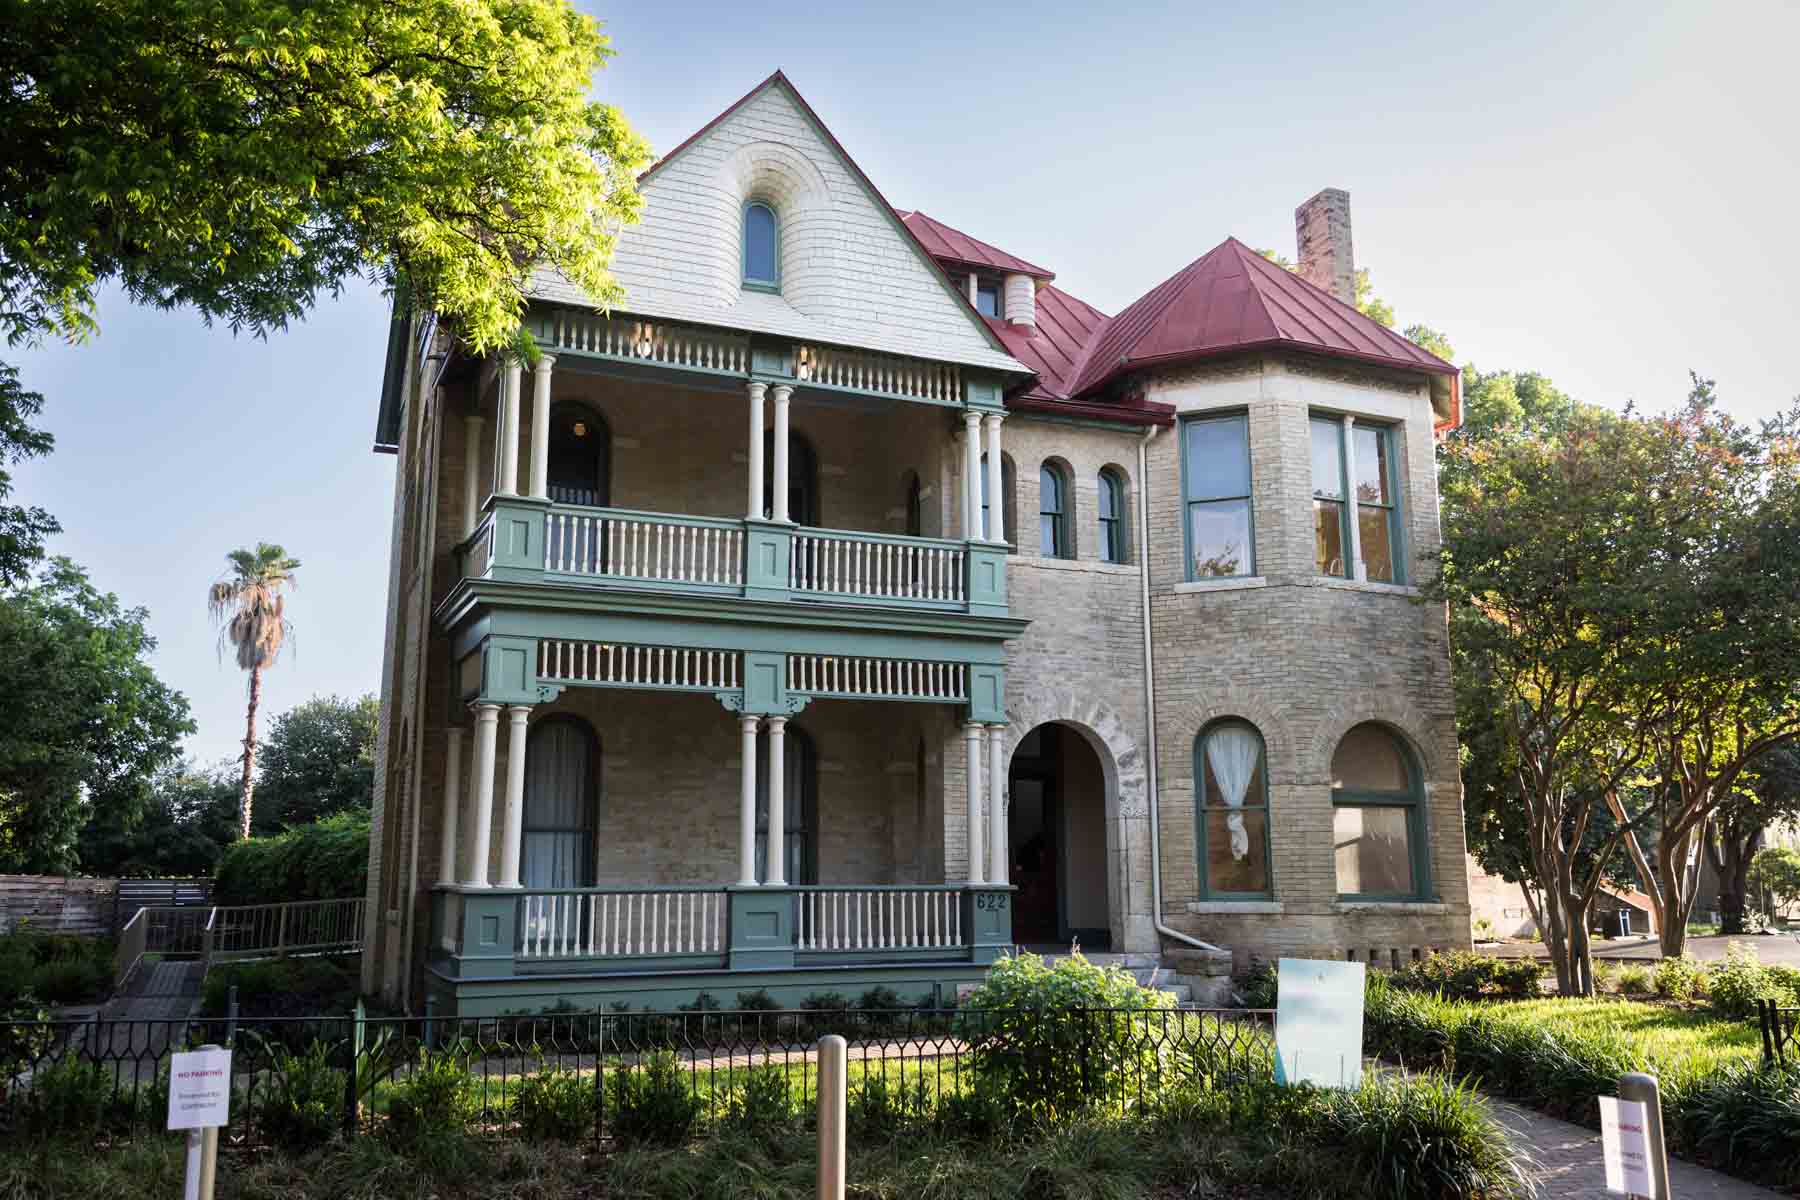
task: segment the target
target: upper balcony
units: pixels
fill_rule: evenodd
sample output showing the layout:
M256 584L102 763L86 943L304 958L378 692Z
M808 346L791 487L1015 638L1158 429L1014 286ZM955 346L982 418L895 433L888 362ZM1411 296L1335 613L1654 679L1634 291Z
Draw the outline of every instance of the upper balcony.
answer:
M496 495L489 500L474 533L456 548L462 578L671 592L766 601L887 607L986 616L1007 616L1004 544L806 527L772 520L703 517L568 504Z
M795 606L801 615L829 608L866 624L905 612L943 628L945 618L1007 618L1006 542L983 537L984 512L1000 480L985 481L981 463L1000 449L1003 376L955 365L768 338L724 330L537 306L526 321L543 353L533 365L493 363L471 380L462 420L446 422L438 452L447 474L461 466L462 533L445 545L457 563L451 582L541 585L567 596L612 593L611 608L646 594Z

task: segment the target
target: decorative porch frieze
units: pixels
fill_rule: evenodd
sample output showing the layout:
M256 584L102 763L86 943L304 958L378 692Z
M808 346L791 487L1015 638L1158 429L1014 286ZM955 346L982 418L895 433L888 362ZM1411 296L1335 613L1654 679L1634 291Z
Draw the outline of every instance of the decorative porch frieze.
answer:
M968 664L887 658L802 654L787 657L787 689L817 696L940 702L960 702L968 699Z
M541 679L577 685L622 687L709 692L741 687L742 654L736 651L696 649L671 646L544 639L538 643L538 674Z

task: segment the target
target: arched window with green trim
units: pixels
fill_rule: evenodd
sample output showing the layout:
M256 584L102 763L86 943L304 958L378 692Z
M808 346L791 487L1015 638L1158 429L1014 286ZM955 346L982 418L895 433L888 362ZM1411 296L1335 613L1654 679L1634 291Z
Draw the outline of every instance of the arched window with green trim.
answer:
M1194 741L1200 893L1204 899L1272 899L1269 839L1269 793L1265 742L1257 729L1242 719L1227 718L1209 724Z
M1422 776L1413 754L1391 730L1370 721L1353 727L1338 744L1331 763L1335 865L1338 893L1345 898L1411 900L1425 896L1430 889Z

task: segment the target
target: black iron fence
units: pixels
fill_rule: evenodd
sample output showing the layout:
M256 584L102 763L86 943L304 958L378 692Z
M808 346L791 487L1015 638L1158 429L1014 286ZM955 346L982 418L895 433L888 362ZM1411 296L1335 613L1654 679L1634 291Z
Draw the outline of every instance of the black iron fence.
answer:
M1790 1062L1800 1064L1800 1007L1780 1007L1774 1000L1758 1000L1758 1016L1765 1062L1784 1064Z
M471 1019L349 1016L256 1020L34 1022L0 1024L0 1126L15 1129L89 1121L93 1130L161 1129L166 1116L169 1057L177 1051L210 1043L232 1047L233 1094L228 1143L313 1142L405 1121L444 1120L476 1132L529 1128L548 1111L562 1129L577 1122L596 1139L628 1134L659 1104L682 1111L696 1129L742 1116L744 1107L771 1096L798 1120L816 1099L816 1043L827 1033L846 1037L853 1113L858 1104L921 1120L975 1097L1003 1096L1008 1105L1054 1113L1092 1105L1125 1111L1184 1085L1213 1085L1273 1075L1272 1013L1265 1010L855 1010L718 1012L595 1012Z

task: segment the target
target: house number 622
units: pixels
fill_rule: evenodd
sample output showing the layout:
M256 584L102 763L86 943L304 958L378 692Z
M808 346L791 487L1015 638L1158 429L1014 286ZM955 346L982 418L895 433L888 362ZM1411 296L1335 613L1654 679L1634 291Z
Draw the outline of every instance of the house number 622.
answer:
M979 911L1006 911L1009 897L1004 894L978 894L976 898L976 906Z

